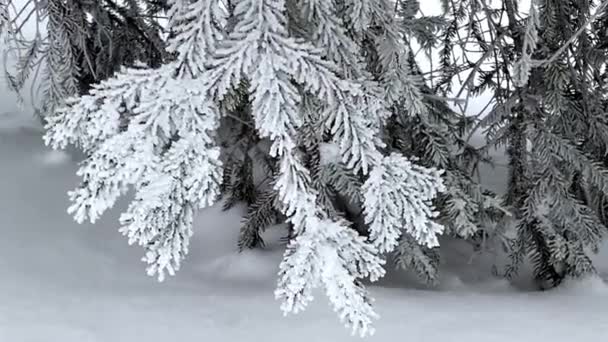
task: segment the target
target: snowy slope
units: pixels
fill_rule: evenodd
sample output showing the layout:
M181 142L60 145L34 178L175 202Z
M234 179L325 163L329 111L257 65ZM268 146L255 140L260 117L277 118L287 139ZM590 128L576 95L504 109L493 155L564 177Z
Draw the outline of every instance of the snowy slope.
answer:
M66 191L74 187L78 181L74 174L76 163L66 154L46 150L41 144L40 133L26 124L13 125L19 120L4 117L0 121L0 152L0 338L1 342L26 342L243 341L329 341L334 342L358 340L341 327L321 293L308 312L284 319L272 294L281 251L279 247L237 255L235 248L239 222L239 209L226 213L213 209L203 212L198 219L191 253L179 274L161 284L145 275L139 247L127 246L126 240L117 232L117 210L96 225L76 225L66 213L67 201ZM591 280L548 293L518 292L501 281L466 274L468 255L460 249L448 253L443 285L437 290L416 290L405 275L393 274L383 282L384 287L371 287L382 319L377 324L377 334L369 341L519 341L599 341L608 338L608 287L599 280Z

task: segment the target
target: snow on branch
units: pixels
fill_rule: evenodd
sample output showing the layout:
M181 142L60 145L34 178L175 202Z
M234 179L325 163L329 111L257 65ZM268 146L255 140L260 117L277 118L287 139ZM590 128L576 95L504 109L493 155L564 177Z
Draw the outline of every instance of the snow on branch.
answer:
M253 121L258 135L271 141L270 155L278 160L278 175L273 183L282 210L292 225L296 237L288 247L281 265L276 295L285 313L301 311L312 299L311 290L319 286L324 288L331 303L342 321L356 333L366 335L373 332L372 322L377 316L360 278L369 278L373 281L384 275L383 253L393 251L403 230L426 246L435 246L443 228L432 220L436 217L430 201L444 188L439 171L418 166L401 155L382 156L381 125L391 114L380 86L362 69L357 79L347 77L337 56L327 59L328 52L314 44L340 22L324 18L326 26L319 26L313 42L293 37L288 30L284 0L241 0L234 7L228 31L225 10L218 0L172 0L169 25L175 34L168 44L177 55L176 60L155 70L127 69L94 87L87 96L71 100L48 119L46 143L58 149L76 143L90 154L78 172L83 179L81 186L69 194L73 203L69 210L78 221L95 220L132 186L135 190L135 198L121 217L122 231L132 244L144 246L148 273L161 279L176 272L187 253L194 211L213 204L220 193L222 170L216 136L221 114L217 104L246 82ZM371 225L372 241L358 235L346 221L333 217L316 201L318 196L297 144L298 131L305 121L301 105L308 96L320 104L321 125L331 136L343 164L355 174L369 177L362 191L367 221ZM358 29L367 27L368 16L378 12L377 3L367 0L355 9ZM315 17L331 16L331 8L316 1L310 1Z
M524 44L520 59L513 65L513 78L516 86L521 87L527 85L531 71L537 62L532 60L532 55L537 47L538 35L539 17L536 0L532 0L530 4L529 17L525 29Z
M172 7L169 13L169 26L173 28L175 36L170 42L168 50L178 54L179 72L190 72L193 77L198 77L204 70L204 65L208 59L208 55L215 46L215 42L220 40L223 34L220 28L224 26L227 19L227 13L220 4L220 1L195 1L171 0Z
M373 281L383 276L385 272L383 268L384 262L378 255L375 249L353 230L346 227L345 222L337 222L312 218L307 224L307 230L292 241L285 255L285 259L280 267L279 282L275 295L282 301L281 308L286 313L290 312L297 313L305 309L308 303L312 302L312 288L323 286L334 309L346 326L351 328L353 333L358 333L363 336L374 333L373 320L378 317L371 305L371 301L366 290L358 284L358 279L368 277Z
M392 154L384 159L383 163L372 171L368 179L363 186L365 202L365 218L370 227L371 234L370 239L380 252L392 252L397 245L403 229L421 244L431 247L439 246L437 236L443 232L444 227L432 220L439 215L433 208L431 201L439 193L445 191L440 171L419 166L399 154Z
M88 95L50 117L46 140L52 147L62 147L69 143L77 143L92 153L77 172L82 178L81 186L69 193L72 204L68 210L79 223L88 220L94 222L134 185L136 191L135 198L121 219L123 227L119 230L128 237L130 243L136 243L148 249L144 260L149 264L148 273L164 279L164 273L174 274L187 252L188 240L191 234L193 210L213 204L218 197L221 174L220 152L213 139L219 120L219 114L213 103L207 102L201 92L196 90L201 84L187 79L175 79L170 76L177 66L169 65L153 73L129 70L97 87ZM130 118L121 117L118 109L127 106L131 112Z
M192 232L193 211L213 204L219 196L221 179L220 153L214 137L219 124L219 111L207 95L207 84L204 79L195 78L196 73L175 73L184 67L184 60L178 60L155 70L130 68L93 87L89 94L76 99L71 99L48 118L46 143L55 148L62 148L69 144L80 145L90 155L78 171L83 181L77 189L69 193L72 204L69 211L79 223L85 220L96 221L131 186L135 187L135 198L121 218L121 232L129 238L129 243L136 243L147 248L144 260L148 265L148 273L163 280L166 273L173 275L179 268L180 262L188 252L188 242ZM189 70L203 70L202 61L187 55L193 51L205 52L202 39L181 40L183 36L177 35L180 57L187 58ZM197 5L179 1L173 3L175 13L183 13ZM188 26L192 18L181 18L177 22ZM199 5L209 1L198 1Z

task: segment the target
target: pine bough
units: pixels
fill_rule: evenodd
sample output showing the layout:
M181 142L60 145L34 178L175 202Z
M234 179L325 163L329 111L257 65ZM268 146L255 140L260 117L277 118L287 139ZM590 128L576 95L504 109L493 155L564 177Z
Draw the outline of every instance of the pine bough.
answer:
M390 104L382 93L382 85L367 74L350 33L362 37L373 22L387 26L386 32L390 32L391 4L387 1L347 1L347 18L339 19L334 1L306 0L286 10L284 0L239 0L232 12L217 0L172 0L169 25L174 33L168 46L179 57L158 69L130 68L95 86L88 95L73 99L48 118L46 143L55 148L62 148L71 143L79 146L90 155L78 171L84 182L69 194L73 204L69 210L78 222L94 221L131 187L135 189L135 198L121 218L121 231L130 241L144 247L148 273L163 281L166 274L174 275L186 255L195 211L213 204L220 194L222 167L216 133L223 113L220 105L247 75L253 118L258 135L273 142L269 154L278 160L279 172L273 184L283 211L294 229L295 237L288 246L281 266L276 294L285 313L301 311L312 299L312 289L322 286L340 319L360 335L373 333L372 320L377 317L367 293L359 280L365 278L375 280L385 275L383 254L394 250L401 234L405 233L426 247L434 247L443 228L432 220L437 216L430 201L444 189L440 171L419 166L399 154L383 156L380 151L383 146L378 136L381 126L390 115ZM365 217L371 231L370 239L359 236L345 221L329 216L318 203L309 172L302 160L295 137L303 123L301 106L305 98L312 98L322 105L323 125L332 136L345 166L368 177L363 187ZM402 42L394 38L392 50L383 50L387 80L394 76L389 70L393 54L403 53ZM292 33L298 23L308 23L309 35ZM413 97L417 94L408 80L401 81ZM296 13L297 17L287 19L286 13Z

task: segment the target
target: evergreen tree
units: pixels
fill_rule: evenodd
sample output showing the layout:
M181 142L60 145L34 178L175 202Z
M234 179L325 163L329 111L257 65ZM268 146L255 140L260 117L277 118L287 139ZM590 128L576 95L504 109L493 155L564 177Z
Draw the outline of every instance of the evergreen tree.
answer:
M445 225L448 234L465 239L475 240L480 232L485 234L486 227L494 224L502 218L506 211L496 200L496 195L480 186L476 177L480 163L487 161L485 148L476 148L470 145L469 141L471 130L474 126L474 118L456 113L447 103L452 100L447 92L437 97L433 76L435 70L430 70L430 77L426 78L412 53L414 44L418 46L430 57L438 48L440 31L449 34L450 27L444 17L419 16L419 3L415 0L405 0L397 2L398 15L403 39L407 48L400 57L400 66L389 70L399 71L385 80L387 96L391 102L393 115L386 126L385 139L387 145L391 150L415 157L424 165L444 170L445 192L439 196L435 203L439 213L438 221ZM411 244L412 239L404 234L395 256L398 266L415 271L421 279L430 284L436 283L439 252ZM376 61L372 60L372 69L377 70L382 55L376 51ZM408 80L411 84L406 84L403 80ZM427 265L423 269L418 265Z
M312 288L323 287L340 318L357 333L370 334L376 315L361 280L383 277L385 257L394 257L398 267L414 271L425 283L436 284L440 256L437 235L445 233L479 244L513 226L518 236L508 242L512 260L506 274L512 277L527 256L532 262L539 288L555 287L567 276L582 276L595 272L589 253L597 248L608 224L608 145L605 91L607 2L580 0L533 0L529 9L520 9L516 0L505 0L496 4L480 0L443 0L444 16L421 16L417 0L178 0L80 1L70 0L26 1L24 8L11 10L12 0L0 0L0 35L4 34L9 52L18 52L17 69L6 77L13 90L21 92L27 80L42 75L43 113L47 122L46 142L56 149L75 143L89 155L78 171L83 183L69 194L76 221L96 220L132 187L136 195L121 219L121 232L144 249L148 273L161 279L176 272L188 252L194 213L222 198L225 210L241 202L247 206L238 242L239 250L263 246L262 231L273 224L287 222L289 237L275 293L286 313L302 311L311 300ZM509 159L508 190L503 199L478 183L479 164L489 162L488 149L506 145ZM486 92L492 95L487 115L466 116L470 98ZM32 17L48 27L30 39L21 36L21 23ZM429 57L438 51L440 62L424 72L417 60L417 47ZM469 140L482 128L488 144L474 148Z
M7 28L6 42L8 57L16 59L16 65L5 68L6 78L11 89L20 96L27 81L32 80L31 98L40 118L53 111L57 107L63 105L63 100L70 96L85 93L92 84L110 77L122 66L132 66L139 62L156 68L171 57L166 53L162 29L158 19L167 6L165 0L132 0L121 3L111 0L94 1L58 0L50 0L43 2L30 0L19 2L12 0L4 0L0 5L0 11L4 20L0 19ZM37 28L31 37L23 32L24 28L32 26Z
M526 255L530 257L539 286L545 288L558 285L566 276L581 276L595 272L587 251L596 249L606 230L602 207L605 196L606 173L604 155L607 140L604 135L606 118L602 93L605 80L601 77L604 66L603 50L598 39L599 17L605 10L606 2L533 0L525 17L514 0L505 0L496 8L482 2L465 0L445 3L452 17L452 30L446 34L443 54L445 63L444 86L449 89L449 82L456 73L469 70L464 88L473 95L490 90L493 94L493 108L479 124L486 128L489 146L506 145L510 172L505 204L513 209L518 237L512 242L512 263L507 270L507 275L513 276ZM465 61L462 66L449 68L453 45L461 47ZM458 35L461 21L466 22L467 37ZM478 47L479 53L469 53L471 46Z
M444 20L439 17L417 17L419 6L417 1L406 0L396 4L395 11L387 12L381 21L374 22L363 34L357 35L354 29L344 33L346 42L334 42L329 35L323 38L322 46L337 50L333 54L336 64L345 63L343 68L351 70L355 62L352 57L337 48L362 51L361 68L353 68L357 73L366 74L380 85L392 115L381 137L389 150L420 158L425 165L447 170L444 176L447 187L446 193L440 197L436 204L441 214L438 220L450 228L450 233L465 238L475 238L479 227L493 224L506 212L495 199L494 195L481 188L473 178L484 152L474 148L465 141L466 127L473 126L471 119L458 115L447 106L445 98L434 96L433 91L426 84L411 51L412 42L419 44L430 53L438 42L436 35L444 26ZM362 200L355 195L365 179L350 176L338 163L331 162L321 163L321 147L329 145L330 140L316 122L319 110L314 103L308 103L311 114L303 128L299 145L307 158L306 165L312 172L313 185L319 193L319 201L333 216L338 215L353 223L353 227L361 235L368 236L370 227L365 222ZM411 239L403 235L404 242L398 245L399 249L395 254L398 266L412 265L412 262L403 262L402 258L414 258L417 264L439 265L439 253L424 249L422 254L419 249L407 250L412 245L408 243ZM276 216L271 206L251 205L249 214L244 221L244 227L254 238L246 234L240 236L251 242L259 241L260 236L251 223L250 218L268 225L275 223ZM311 36L311 28L294 20L294 33ZM437 276L436 268L430 282L429 273L417 272L422 280L433 283ZM349 11L345 8L335 13L337 17ZM324 4L317 12L329 11ZM311 14L322 19L322 14L314 14L314 8ZM247 182L245 173L240 183ZM266 226L258 226L258 230L263 230ZM406 267L415 271L420 269L413 267Z
M73 203L69 210L78 221L95 220L132 186L136 197L121 217L122 231L131 241L145 247L149 274L162 278L177 271L188 250L194 210L214 204L221 193L221 182L230 177L221 170L226 151L218 135L223 118L244 116L242 125L255 127L256 138L270 143L268 154L276 163L271 184L279 208L294 231L282 263L276 295L286 313L301 311L312 299L312 288L322 286L342 321L362 335L373 332L371 325L375 314L361 278L377 279L383 275L383 254L394 251L403 233L423 246L437 247L437 235L444 231L431 202L444 188L440 171L416 164L399 153L383 154L382 129L391 116L392 101L383 90L397 80L409 93L418 94L416 83L407 72L393 73L406 65L406 49L400 35L391 1L321 1L243 0L236 3L210 0L187 1L170 0L168 50L176 57L157 68L131 67L92 87L88 94L71 100L48 118L46 142L57 149L75 143L90 155L78 171L84 182L69 195ZM315 169L316 147L302 142L308 124L323 130L323 140L338 151L338 165L363 180L360 194L370 238L360 235L322 199L322 188L311 177L321 171ZM371 39L377 47L381 67L377 77L368 71L360 44ZM245 132L246 144L241 149L239 165L245 165L254 140ZM421 110L416 99L405 104L410 112ZM244 86L247 96L238 95Z

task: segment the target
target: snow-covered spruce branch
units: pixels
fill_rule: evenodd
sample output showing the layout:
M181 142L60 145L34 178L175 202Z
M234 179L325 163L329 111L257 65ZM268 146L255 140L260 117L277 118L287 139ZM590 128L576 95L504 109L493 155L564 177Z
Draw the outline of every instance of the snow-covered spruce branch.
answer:
M177 65L171 64L157 70L129 70L96 86L90 95L84 96L50 117L45 138L48 144L56 148L76 143L91 154L78 171L83 180L81 186L69 194L73 203L69 210L78 222L89 220L94 222L132 186L136 189L135 199L121 218L121 232L129 237L129 242L144 246L147 250L144 260L149 264L148 273L162 280L167 272L173 275L187 252L194 210L213 204L218 196L221 177L220 152L213 139L219 120L219 113L200 91L201 83L188 78L177 79L173 77ZM127 120L120 114L120 108L133 112Z
M285 313L301 311L312 299L312 288L323 286L331 303L342 321L362 336L373 332L372 322L376 316L366 291L358 280L364 278L377 279L384 274L382 253L394 250L402 229L424 245L435 246L442 227L432 221L436 215L429 201L445 187L438 171L417 166L401 155L382 156L379 149L383 145L379 137L380 125L390 114L380 86L370 78L349 78L337 64L325 58L328 52L301 38L294 38L288 30L284 0L242 0L234 7L229 32L222 30L227 15L218 0L183 1L173 0L169 25L175 34L168 46L179 55L175 61L156 70L128 69L94 87L88 95L69 101L49 119L46 142L55 148L77 143L90 155L77 173L83 178L82 186L69 194L73 203L70 210L78 221L95 220L131 187L135 187L135 198L121 218L121 231L133 242L145 247L149 273L163 279L165 273L174 274L187 253L194 211L214 203L219 194L222 177L220 155L215 139L221 113L216 105L247 80L252 117L259 136L272 141L270 155L278 160L278 175L273 184L283 211L292 225L296 236L288 247L281 265L276 295ZM367 219L372 227L372 242L358 235L347 222L327 215L327 211L318 204L316 190L311 186L310 171L306 168L297 145L297 132L304 122L302 103L310 95L320 103L324 126L331 133L346 167L369 177L363 195ZM367 9L362 7L352 19L353 27L366 28Z
M180 72L186 72L195 78L200 76L205 77L201 74L205 69L205 64L211 51L215 46L216 42L222 38L223 32L219 29L226 25L227 13L221 2L216 0L200 1L170 0L171 8L169 12L170 21L169 25L173 30L175 37L170 40L168 48L171 51L178 54L178 60Z
M440 192L446 191L443 183L439 181L442 172L417 165L397 153L384 158L383 163L374 169L363 186L365 205L366 222L370 225L371 239L376 248L381 252L392 252L396 246L403 229L408 233L419 243L431 248L439 245L437 235L442 233L444 228L433 220L439 213L434 211L430 202Z
M69 144L79 145L90 155L78 172L83 179L83 184L69 195L73 203L69 210L78 222L88 220L94 221L133 185L136 190L135 199L121 218L121 232L129 237L129 242L144 246L148 250L143 260L149 264L148 273L162 280L167 272L171 274L178 270L182 259L187 254L194 210L213 204L218 196L221 179L221 163L219 159L219 149L215 146L214 135L219 123L219 112L213 101L208 100L205 81L194 77L201 68L201 61L191 55L204 56L206 49L193 48L178 51L180 59L157 70L125 69L117 75L93 87L89 94L78 99L73 99L48 118L46 143L59 149ZM169 21L176 27L190 23L179 15L193 9L194 4L178 1L172 3L174 17ZM197 46L213 46L208 37L195 30L188 43ZM173 48L177 49L182 45L174 43ZM199 0L198 5L206 3Z
M158 70L134 69L124 69L114 77L97 84L89 91L89 95L66 100L66 105L57 109L54 114L48 117L47 133L45 137L46 142L55 148L63 148L71 144L78 146L87 152L91 152L100 147L105 140L119 133L121 125L129 113L137 109L140 105L139 95L144 91L149 94L148 101L153 102L155 96L159 94L171 76L173 65L169 65ZM157 115L167 117L169 113L158 113Z
M536 66L537 62L532 60L532 56L537 46L538 37L539 15L537 7L536 0L532 0L530 4L529 17L525 28L525 32L523 44L523 50L520 59L513 65L513 78L516 86L523 87L527 85L530 75L531 70Z
M359 48L352 39L347 35L346 30L336 10L336 4L334 0L308 0L306 6L302 6L302 30L310 30L311 40L315 46L322 48L325 52L324 54L340 68L347 75L358 75L361 62L356 55L351 53ZM316 23L312 28L306 26L310 26L310 23Z
M304 42L290 38L286 30L281 1L245 1L237 6L235 12L241 19L230 36L223 43L218 50L211 78L216 80L217 95L221 98L226 94L230 86L236 85L242 74L251 75L252 112L259 135L272 139L271 155L279 158L279 175L275 182L275 188L297 236L288 248L281 268L279 285L275 295L283 302L282 307L285 312L300 311L312 299L311 290L318 285L324 286L335 309L343 320L355 331L363 335L371 332L371 320L375 315L363 289L354 283L356 279L371 276L374 280L383 275L382 260L365 241L348 228L345 222L330 221L316 202L317 192L310 187L310 176L297 153L295 141L296 129L304 123L297 105L302 101L300 91L290 80L295 81L308 92L318 95L320 100L328 101L331 108L340 108L344 124L334 126L339 129L349 124L345 104L336 101L359 91L357 87L337 78L330 65L322 60L320 52ZM372 143L355 139L348 157L350 166L366 170L370 160L379 154ZM348 248L340 248L340 243L348 243Z

